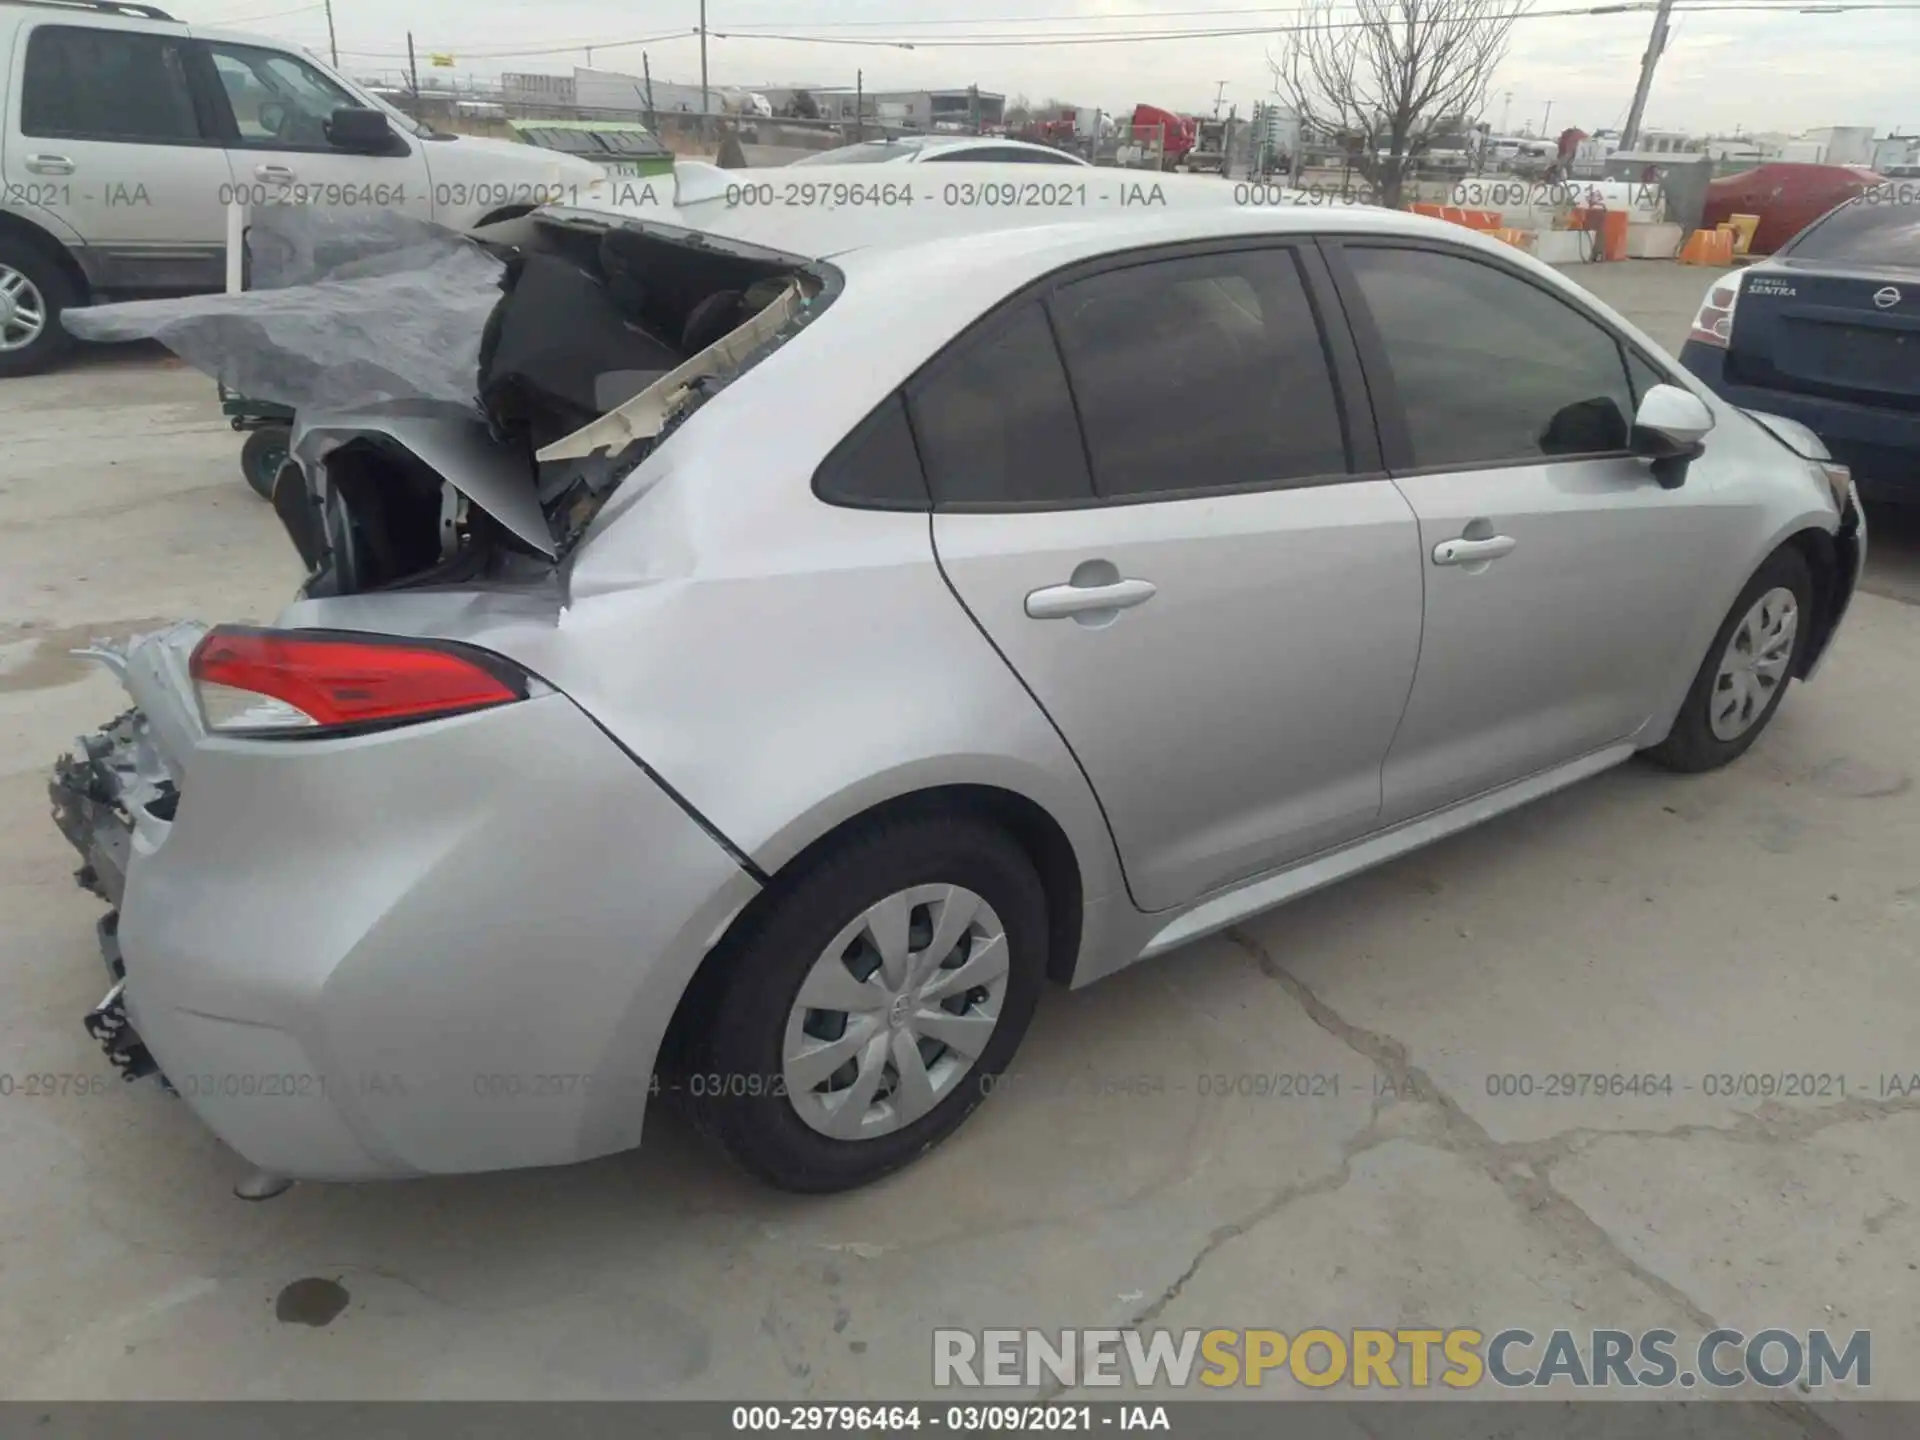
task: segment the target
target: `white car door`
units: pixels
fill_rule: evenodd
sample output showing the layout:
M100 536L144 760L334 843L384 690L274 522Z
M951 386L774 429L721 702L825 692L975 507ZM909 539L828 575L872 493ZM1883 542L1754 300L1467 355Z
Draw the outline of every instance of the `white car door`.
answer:
M110 28L79 14L56 13L24 22L9 81L3 171L7 201L53 216L80 239L77 256L96 290L134 291L219 288L223 273L223 198L232 178L203 87L195 84L193 55L183 27L146 29Z
M233 175L252 203L284 202L325 208L394 209L427 221L433 217L432 186L421 139L394 131L380 154L348 152L329 144L324 126L337 108L366 108L361 101L308 61L287 51L223 41L206 41L205 46L217 75L220 97L230 113L224 118Z
M1083 767L1110 823L1135 901L1157 911L1368 832L1380 812L1380 767L1405 704L1419 645L1422 574L1413 512L1376 463L1372 428L1345 331L1319 325L1310 289L1321 262L1310 242L1204 249L1173 257L1115 257L993 315L907 387L908 408L934 503L937 557L956 594L1054 722Z

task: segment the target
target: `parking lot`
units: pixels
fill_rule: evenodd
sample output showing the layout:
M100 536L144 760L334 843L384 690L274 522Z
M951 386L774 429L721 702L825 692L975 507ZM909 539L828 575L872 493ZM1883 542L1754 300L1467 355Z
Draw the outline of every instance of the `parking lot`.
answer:
M64 372L0 385L0 1076L0 1395L32 1397L915 1397L929 1390L933 1326L1501 1327L1872 1331L1874 1396L1920 1399L1920 973L1920 728L1920 525L1876 512L1867 583L1818 682L1796 689L1751 754L1730 769L1688 778L1633 764L1083 992L1049 992L1006 1089L949 1143L880 1186L828 1199L775 1195L732 1172L669 1112L652 1117L645 1150L567 1170L368 1186L301 1186L264 1205L231 1197L244 1168L175 1100L146 1085L47 1095L28 1076L93 1076L107 1067L78 1022L105 986L92 928L102 906L71 883L74 856L47 818L46 770L57 751L122 708L117 684L68 649L175 617L269 620L300 577L274 515L245 486L210 381L158 351L93 352ZM1579 278L1675 349L1709 277L1702 270L1642 262L1586 268ZM1792 1403L1750 1433L1833 1434ZM1665 1078L1634 1093L1548 1081L1559 1074Z

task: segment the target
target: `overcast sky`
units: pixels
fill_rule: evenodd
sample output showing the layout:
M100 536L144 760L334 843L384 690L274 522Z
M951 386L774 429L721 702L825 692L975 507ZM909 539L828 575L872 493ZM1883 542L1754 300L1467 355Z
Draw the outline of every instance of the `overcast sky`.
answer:
M1128 30L1235 30L1288 24L1295 0L1010 0L708 0L710 84L852 84L859 69L869 90L966 87L1122 109L1144 100L1182 111L1210 110L1220 83L1242 113L1272 90L1264 57L1282 38L1261 33L1114 44L1063 44L1044 37ZM1682 14L1657 75L1646 125L1709 132L1800 129L1839 124L1920 130L1920 89L1913 76L1920 49L1920 10L1794 14L1803 5L1833 0L1761 0L1767 11ZM543 0L536 7L510 0L333 0L342 67L355 75L404 70L407 29L414 33L422 74L493 76L506 69L562 74L589 60L597 68L639 71L644 48L655 79L699 83L698 0ZM1528 20L1517 22L1485 116L1498 130L1618 127L1624 118L1652 21L1647 12ZM324 9L295 0L192 0L174 7L180 18L269 34L327 54ZM921 39L917 49L723 36L733 30L881 40ZM939 36L1021 36L1045 41L1017 47L938 47ZM1574 8L1581 0L1532 0L1535 12ZM433 52L452 54L455 70L431 70Z

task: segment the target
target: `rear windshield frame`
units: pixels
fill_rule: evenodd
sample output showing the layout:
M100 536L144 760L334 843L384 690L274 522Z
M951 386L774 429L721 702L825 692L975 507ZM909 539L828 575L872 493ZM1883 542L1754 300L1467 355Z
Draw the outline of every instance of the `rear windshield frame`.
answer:
M1796 235L1777 254L1777 258L1862 269L1920 271L1920 205L1877 204L1858 196L1837 206ZM1905 253L1895 255L1869 251L1863 256L1856 246L1861 239L1887 244L1889 230L1906 237ZM1853 248L1836 251L1830 248L1836 244Z

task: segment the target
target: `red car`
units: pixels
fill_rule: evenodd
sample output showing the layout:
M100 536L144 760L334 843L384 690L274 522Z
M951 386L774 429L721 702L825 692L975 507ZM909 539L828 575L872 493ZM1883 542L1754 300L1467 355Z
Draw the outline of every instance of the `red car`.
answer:
M1774 162L1714 180L1709 184L1701 225L1710 229L1737 213L1759 215L1760 221L1749 249L1754 254L1771 254L1809 224L1838 205L1883 181L1877 173L1863 166Z

